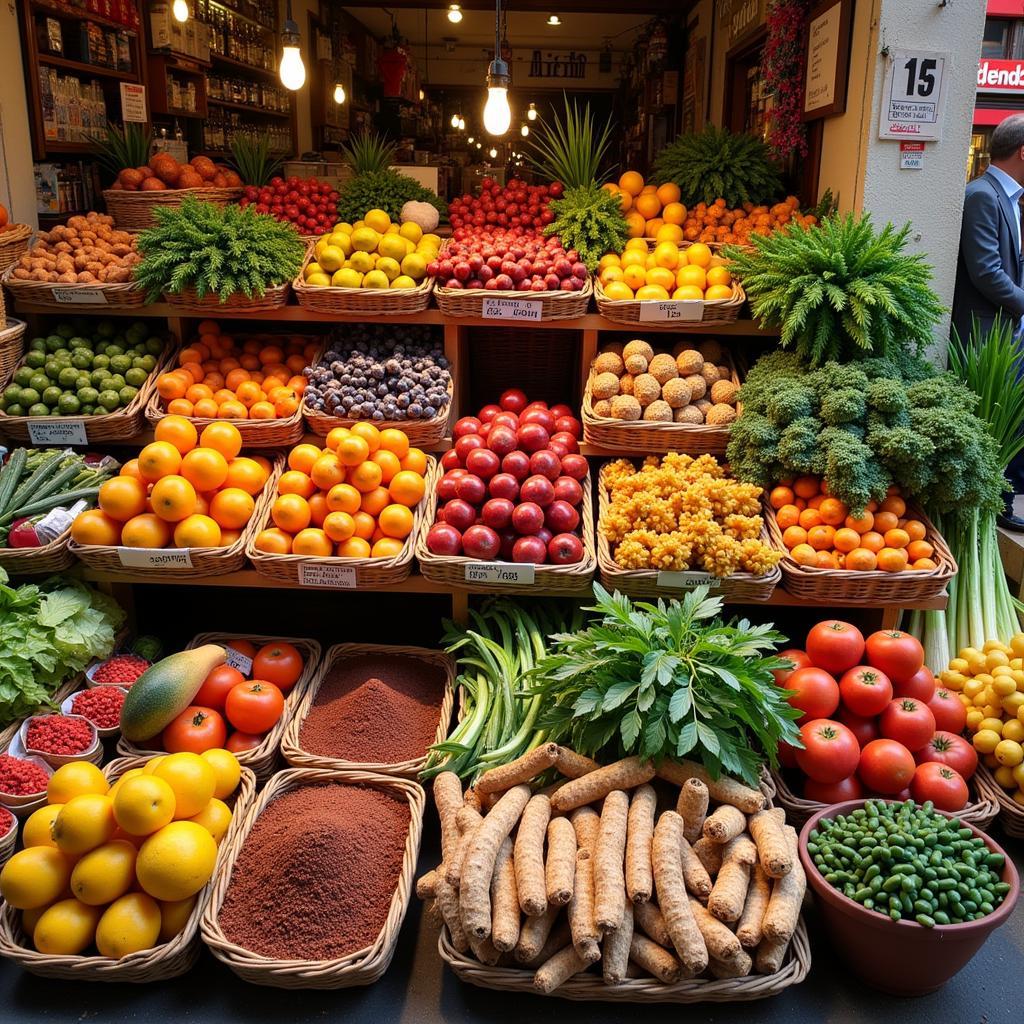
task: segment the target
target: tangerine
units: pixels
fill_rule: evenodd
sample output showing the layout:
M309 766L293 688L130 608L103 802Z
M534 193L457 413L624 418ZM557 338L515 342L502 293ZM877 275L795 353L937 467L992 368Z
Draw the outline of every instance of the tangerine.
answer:
M187 453L181 463L180 474L199 491L212 491L222 486L226 481L229 470L228 462L222 453L214 448L201 447L193 449Z
M220 452L228 460L235 458L240 452L242 445L242 437L237 427L232 424L218 421L210 424L203 430L200 436L200 443L203 447L212 448Z
M402 431L396 428L387 428L379 433L379 448L392 453L400 460L406 457L410 450L410 444L407 435Z
M363 438L367 443L370 455L380 447L380 431L371 423L363 421L355 423L351 429L351 435Z
M401 540L386 536L378 539L373 543L371 550L370 557L375 558L394 558L401 554L405 543Z
M823 522L832 526L838 526L844 523L848 514L848 509L846 505L837 499L830 497L825 497L818 508L820 514Z
M874 521L873 513L865 512L860 516L848 515L843 524L848 528L855 530L859 534L864 534L873 529Z
M880 552L885 545L883 535L875 530L871 530L861 534L861 546L871 551L876 554Z
M336 552L338 557L357 558L367 558L371 556L371 546L367 540L360 537L352 537L338 545Z
M326 495L322 492L318 491L308 499L311 513L311 522L313 526L321 528L326 517L329 512L326 500Z
M204 514L192 514L178 523L174 530L174 544L180 548L210 548L222 546L224 542L220 527L215 520Z
M308 528L301 530L292 540L292 554L321 557L330 557L333 552L333 545L323 530L314 528Z
M358 490L364 494L371 491L380 486L383 474L381 468L376 462L364 461L353 469L349 476L351 484ZM395 476L395 480L403 474L399 473Z
M372 516L377 516L387 505L391 503L391 498L388 489L383 486L379 486L361 496L360 509Z
M336 450L338 458L347 467L356 467L367 460L370 454L369 444L365 438L353 433L341 441Z
M170 475L161 478L153 487L150 498L154 513L167 522L177 523L194 513L197 501L196 491L191 482L179 475Z
M297 494L307 498L316 491L316 486L312 480L306 473L295 470L288 470L282 474L278 481L277 488L279 494Z
M118 476L107 480L100 486L98 494L98 507L111 518L123 523L145 511L147 492L146 485L131 476Z
M240 529L248 523L254 511L254 501L251 495L240 488L225 488L214 495L210 505L210 516L222 527L232 529Z
M346 512L351 515L360 510L362 497L358 490L349 484L340 484L331 488L326 497L326 503L329 510Z
M796 525L786 528L783 534L783 542L786 547L791 550L798 546L807 542L808 535L806 530L801 526Z
M385 507L379 514L378 525L383 534L387 537L401 540L409 536L412 531L414 523L413 514L407 506L400 504L392 504Z
M401 470L391 481L389 487L389 493L394 502L411 507L416 506L423 497L425 492L425 481L419 473L407 470Z
M931 559L934 552L934 548L932 544L922 540L913 540L906 546L908 557L911 562L916 562L921 559Z
M311 518L311 511L308 503L302 495L293 493L279 495L274 502L271 509L271 516L276 526L293 534L297 533L308 526Z
M877 565L877 558L876 553L864 547L857 547L846 554L845 568L860 571L871 571L875 569Z
M818 553L815 549L808 544L802 543L795 546L790 553L792 558L797 564L809 566L816 566Z
M770 492L769 499L769 503L773 509L779 510L784 506L792 504L794 498L794 494L791 488L782 486L777 486Z
M416 447L411 447L405 457L400 459L400 463L402 471L410 471L420 475L425 474L428 466L427 456L422 450Z
M277 527L272 527L263 530L257 535L253 542L255 549L271 554L290 554L292 541L290 534Z
M886 531L898 528L898 517L894 512L882 509L874 515L874 529L884 534Z
M227 475L222 484L227 487L239 488L249 494L254 496L261 491L267 480L267 474L263 467L253 459L246 457L239 457L232 460L228 465Z
M113 519L100 509L94 509L81 512L75 519L71 527L71 537L76 543L84 545L115 545L119 543L122 531L121 523Z
M327 491L332 487L345 481L346 475L346 470L334 452L328 452L320 457L314 464L310 472L310 476L314 484L322 490Z
M138 458L139 471L145 481L155 482L166 476L178 473L182 462L182 455L174 445L167 441L154 441L144 447L140 452Z
M328 514L323 523L323 531L331 540L337 543L344 542L355 534L355 523L350 513L340 511L336 511Z
M790 527L798 525L800 511L795 504L786 504L781 507L776 514L776 520L780 528L784 530Z
M351 432L348 428L342 427L336 427L331 429L326 438L326 447L332 451L336 451L338 446L343 439L350 436Z
M146 512L134 517L124 524L121 533L120 543L126 547L143 548L163 548L171 541L172 529L168 523L152 512Z
M883 547L877 557L877 566L879 570L890 572L900 572L907 568L908 564L907 552L901 548Z
M370 540L375 532L376 526L376 522L373 516L362 510L360 510L353 514L353 520L355 524L355 536L366 540Z
M402 469L400 457L393 452L382 447L377 452L373 453L370 460L380 466L382 471L382 483L385 485L389 484L391 480Z

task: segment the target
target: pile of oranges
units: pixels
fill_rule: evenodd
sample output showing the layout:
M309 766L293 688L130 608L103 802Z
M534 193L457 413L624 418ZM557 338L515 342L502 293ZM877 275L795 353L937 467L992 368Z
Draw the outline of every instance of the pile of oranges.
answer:
M336 427L327 435L325 448L302 442L288 454L288 469L279 477L276 498L270 511L273 526L262 530L254 540L255 549L271 554L353 558L395 558L402 550L414 524L414 510L424 496L427 458L422 450L410 446L405 432L392 428L381 430L364 421L350 428Z
M871 501L862 516L852 516L846 504L829 494L827 483L812 475L783 481L770 492L769 499L791 558L799 564L809 567L863 571L879 570L889 572L935 569L934 546L926 540L927 528L921 521L906 517L907 503L894 486L881 504Z
M171 414L158 421L154 440L122 466L119 475L104 482L99 489L98 508L80 513L71 526L71 537L81 545L120 545L139 548L211 548L231 545L239 540L254 511L255 501L269 478L271 466L266 458L241 456L242 439L237 427L227 421L208 424L200 435L189 419Z
M682 299L712 301L732 298L732 276L721 257L715 256L707 245L699 242L682 249L675 241L660 241L652 252L648 252L647 242L641 238L631 238L621 254L609 253L601 258L598 270L599 280L606 297L615 300L655 300Z
M307 382L301 371L314 361L320 346L316 340L301 336L257 335L240 340L222 332L218 322L207 320L199 323L197 339L179 352L178 367L157 377L156 387L167 411L172 414L202 418L249 419L268 419L285 418L297 412Z

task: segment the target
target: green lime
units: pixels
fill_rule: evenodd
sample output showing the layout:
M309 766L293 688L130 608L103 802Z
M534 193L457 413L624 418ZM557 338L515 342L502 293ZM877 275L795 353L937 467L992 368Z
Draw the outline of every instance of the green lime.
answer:
M149 355L156 356L162 352L164 345L163 339L154 336L147 339L146 342L146 350Z
M41 402L51 408L57 405L64 393L60 387L52 386L47 388L41 393Z
M27 349L29 351L40 351L44 353L46 352L46 340L41 337L36 337L28 344Z
M65 346L64 345L64 338L58 335L50 335L45 340L46 351L53 352Z
M110 369L116 374L124 374L127 370L131 368L132 362L132 357L125 355L118 355L111 358L110 364Z
M142 386L145 382L148 376L145 370L133 367L124 374L126 384L137 388Z
M126 406L137 396L139 392L138 388L128 385L126 385L120 389L118 393L122 404Z
M35 350L27 353L24 363L25 366L35 369L41 368L45 364L46 358L45 353Z
M97 389L91 386L87 386L78 389L77 396L80 402L84 405L93 405L97 402L99 393Z
M106 353L101 353L94 356L93 361L93 368L95 369L108 367L111 358Z
M73 367L66 367L60 370L57 380L59 385L65 388L76 386L78 380L79 374L78 370Z
M120 397L117 391L110 389L105 389L99 393L98 400L99 405L108 411L112 411L118 408L120 401Z
M90 381L93 386L97 388L101 388L104 382L110 375L108 371L104 368L99 369L94 369L90 375Z
M59 376L60 372L62 368L62 364L58 361L50 359L47 362L43 369L43 373L51 380L56 380Z
M15 384L10 384L4 391L1 400L7 405L20 403L20 398L21 388Z
M110 358L124 354L124 350L123 345L111 343L106 346L105 353Z
M63 394L58 404L58 408L60 415L67 416L71 416L75 415L80 411L81 405L79 398L73 394Z
M40 402L40 394L38 389L27 387L21 391L19 398L20 404L26 406L30 406Z
M13 377L13 382L22 387L26 387L31 386L31 381L36 372L30 366L23 366L18 368Z
M45 373L35 372L32 376L29 382L28 386L40 392L50 385L50 377Z
M24 416L25 414L24 407L19 404L12 404L5 407L4 412L10 416Z
M91 368L93 363L93 356L90 350L80 349L74 352L72 356L71 362L74 367L81 370L86 370Z
M55 330L55 333L65 339L73 337L76 332L76 328L73 324L65 322L61 322Z
M95 405L87 405L83 404L79 411L80 415L93 415L95 412Z
M105 383L106 388L114 390L118 390L126 384L124 376L118 372L108 377Z
M148 373L151 373L155 368L157 364L157 360L155 356L148 354L141 359L142 368Z
M91 378L89 372L80 371L77 375L75 385L75 391L79 390L85 387L91 386Z
M44 417L50 415L50 410L46 405L39 403L35 403L28 408L27 415L31 417Z

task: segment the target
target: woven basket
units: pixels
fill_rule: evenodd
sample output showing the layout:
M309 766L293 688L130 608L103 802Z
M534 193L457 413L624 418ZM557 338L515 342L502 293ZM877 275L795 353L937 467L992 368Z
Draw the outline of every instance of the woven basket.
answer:
M601 582L608 590L616 590L631 597L645 598L655 596L670 597L704 583L712 588L712 593L730 603L764 602L770 599L782 576L777 565L769 573L759 576L743 572L720 578L700 571L685 575L685 582L679 585L659 585L659 571L651 569L623 569L614 560L609 542L599 528L597 534L597 558ZM607 488L599 480L598 489L598 522L603 517L610 504ZM763 526L760 539L768 545L770 536Z
M926 539L935 547L933 557L937 567L931 570L907 570L896 572L825 569L800 565L791 558L783 540L783 534L773 509L765 501L764 516L773 546L785 553L780 565L786 591L798 598L823 604L834 602L847 606L901 605L907 602L927 600L941 596L957 571L957 565L948 546L932 522L916 504L907 502L907 516L918 520L926 527Z
M343 643L329 648L315 678L306 690L285 731L281 744L282 755L289 764L300 767L355 770L415 778L426 763L427 750L422 756L401 762L387 763L358 763L306 752L301 745L300 734L303 723L311 708L322 683L336 662L368 653L396 657L410 657L443 667L446 679L434 743L441 743L446 738L453 705L456 670L453 659L445 652L410 646L389 646L349 643Z
M0 836L0 870L14 852L16 847L19 829L18 826L19 819L12 815L12 820L9 828L6 834Z
M22 358L24 347L24 336L28 325L23 321L8 317L5 322L6 326L0 333L0 387L4 387L12 375ZM2 288L0 288L0 308L3 304L2 293Z
M198 934L201 917L219 876L230 866L232 842L242 825L255 794L255 778L251 772L243 768L239 786L231 801L233 805L232 820L220 845L213 877L199 893L195 906L182 931L169 942L116 959L97 955L56 955L40 953L31 948L21 925L21 913L4 904L0 920L0 955L18 964L30 973L43 977L73 981L94 981L147 983L176 977L187 972L197 961L201 947ZM149 758L124 758L110 762L103 771L108 780L113 780L129 769L143 766Z
M234 293L225 302L221 302L218 294L208 294L200 300L193 288L188 288L179 293L163 292L163 298L166 303L174 307L179 314L188 313L206 314L212 312L236 314L251 314L270 311L282 308L286 305L290 288L290 281L276 286L268 286L262 296L255 295L251 299L239 292Z
M12 294L19 309L26 308L41 310L58 311L66 315L77 313L98 314L105 310L119 310L143 307L146 303L145 289L133 282L115 283L83 283L67 284L20 279L13 276L13 265L3 273L2 283ZM54 295L55 290L66 296L82 296L81 300L69 301L58 301ZM97 301L95 296L102 296L102 301Z
M1024 840L1024 807L1013 800L1008 792L997 783L988 767L979 763L974 779L979 796L996 805L999 824L1003 832L1008 836ZM985 826L973 821L975 825L984 831ZM961 813L958 817L966 817Z
M425 799L424 790L416 782L367 772L293 768L277 773L263 790L240 830L233 838L228 868L216 876L213 891L202 918L201 927L202 937L214 955L244 980L254 984L293 989L335 989L371 984L381 977L391 962L413 890L416 864L421 840ZM338 959L314 961L272 959L249 951L229 941L219 926L219 913L231 881L232 866L259 816L274 798L304 785L329 782L367 785L406 796L410 809L410 825L401 872L384 927L370 946Z
M29 240L34 230L27 224L11 225L7 230L0 232L0 275L15 264L28 251Z
M597 564L595 544L590 472L582 482L583 500L580 515L580 532L584 552L582 560L574 564L560 565L544 564L533 566L534 579L532 584L505 582L467 582L467 567L482 564L479 560L463 556L443 556L433 554L427 547L426 536L430 526L434 523L437 509L437 484L443 474L439 464L427 482L427 502L423 527L417 535L415 553L422 575L432 582L479 593L504 594L520 593L527 596L532 586L550 596L565 596L589 593ZM492 564L506 564L511 568L522 568L512 563L497 562Z
M333 315L364 314L398 316L421 312L429 306L430 296L434 286L434 279L426 277L416 288L387 289L369 288L350 288L330 286L319 287L307 285L304 279L305 268L313 256L313 250L310 246L299 272L292 282L292 288L300 306L312 312Z
M119 229L136 231L155 226L157 222L153 212L155 207L178 208L185 199L190 197L218 206L239 200L245 192L243 188L212 188L199 188L170 189L163 191L127 191L120 189L107 189L102 192L108 212Z
M256 499L253 515L237 541L229 546L188 549L190 565L170 563L150 566L127 568L120 554L131 549L115 545L83 545L71 540L68 547L76 558L92 568L105 572L119 573L128 572L158 579L171 575L177 579L203 579L209 576L220 575L236 571L244 566L246 545L266 518L275 493L276 482L284 464L284 456L270 452L275 464L260 496ZM182 549L166 548L169 555Z
M533 292L506 291L478 289L459 289L436 287L434 293L439 308L446 316L482 318L483 314L484 300L490 298L525 300L539 304L541 308L540 320L545 321L580 318L586 314L593 289L589 277L581 290L573 292L555 291Z
M49 543L35 548L0 548L0 566L11 576L42 576L61 572L73 565L75 560L74 555L69 551L70 527L65 532Z
M252 519L258 525L248 533L245 553L257 573L270 578L302 586L323 587L330 589L361 589L384 588L403 581L408 578L412 570L414 549L420 534L432 520L427 514L429 507L430 480L437 461L428 456L426 477L427 492L415 510L413 528L398 555L390 558L357 558L270 554L255 548L255 539L260 530L271 524L272 497Z
M739 284L734 281L732 296L728 299L711 300L702 302L700 309L701 317L695 321L681 318L665 322L672 322L687 330L718 326L736 321L746 300L745 292ZM600 314L613 322L630 324L641 322L641 308L648 300L626 299L616 300L608 298L602 284L598 281L595 288L596 303Z

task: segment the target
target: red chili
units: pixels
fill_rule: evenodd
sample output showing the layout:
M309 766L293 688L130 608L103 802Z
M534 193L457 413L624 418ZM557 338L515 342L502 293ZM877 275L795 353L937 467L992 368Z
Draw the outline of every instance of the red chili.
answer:
M26 747L51 754L65 755L82 753L92 747L94 734L88 723L80 719L66 717L59 715L50 715L32 719L29 724L26 737Z
M38 765L3 753L0 757L0 792L10 795L24 796L44 792L49 784L49 777L46 771Z
M118 687L105 685L81 691L74 696L71 709L72 713L87 718L100 728L104 729L113 728L119 725L121 709L125 700L125 695Z
M150 668L150 662L145 659L133 654L127 654L113 657L98 667L93 674L92 680L99 683L121 685L130 687L146 669Z

